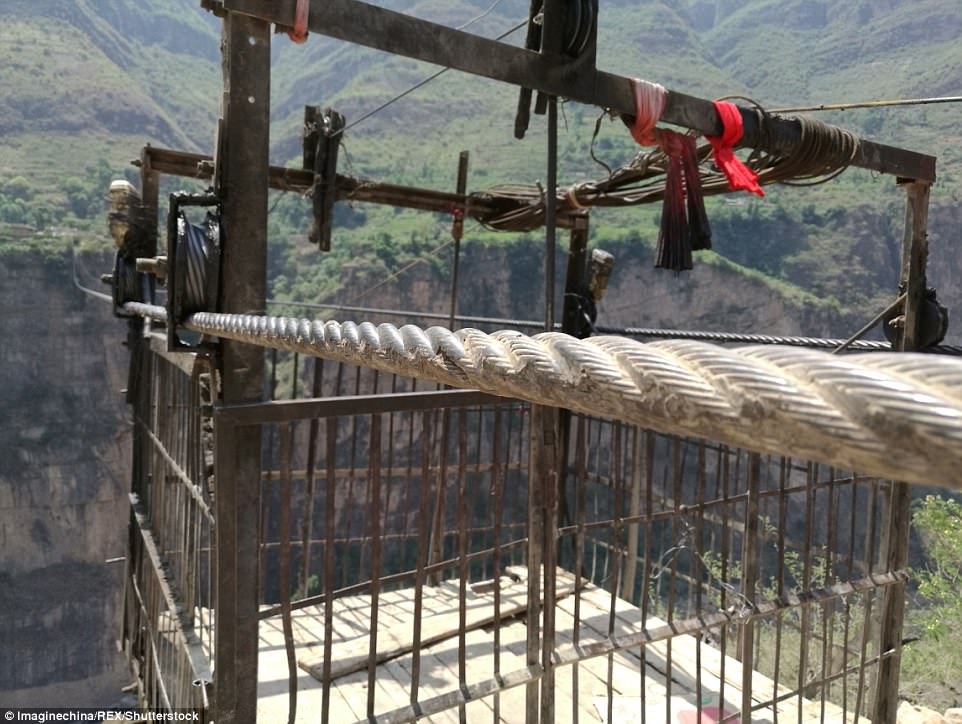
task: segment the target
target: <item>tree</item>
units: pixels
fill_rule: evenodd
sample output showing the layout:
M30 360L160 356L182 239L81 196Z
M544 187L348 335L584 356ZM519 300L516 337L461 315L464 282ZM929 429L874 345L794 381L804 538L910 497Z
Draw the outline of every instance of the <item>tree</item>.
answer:
M928 560L926 566L915 571L920 596L932 604L923 617L925 634L940 639L962 631L962 531L962 503L956 500L929 495L924 498L913 516L913 522L920 535L923 547Z
M88 214L91 198L91 190L90 185L76 177L69 177L63 181L62 189L66 196L69 210L73 212L78 218L86 218Z
M920 538L925 557L924 565L912 570L923 606L910 611L908 624L919 632L919 640L908 645L903 653L901 679L901 694L916 702L937 709L962 705L962 690L959 673L962 669L962 535L962 504L961 500L929 495L917 503L913 518L913 524Z
M33 189L29 181L22 176L17 176L3 184L3 191L4 195L10 198L28 201L33 197Z
M0 204L0 221L19 224L26 223L27 219L27 208L22 199L13 199L5 203Z

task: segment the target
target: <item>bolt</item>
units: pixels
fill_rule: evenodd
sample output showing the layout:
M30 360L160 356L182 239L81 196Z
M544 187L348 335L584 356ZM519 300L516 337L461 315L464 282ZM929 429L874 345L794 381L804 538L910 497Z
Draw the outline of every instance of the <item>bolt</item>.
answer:
M155 276L159 281L163 282L167 276L167 256L159 256L152 258L136 258L136 271Z

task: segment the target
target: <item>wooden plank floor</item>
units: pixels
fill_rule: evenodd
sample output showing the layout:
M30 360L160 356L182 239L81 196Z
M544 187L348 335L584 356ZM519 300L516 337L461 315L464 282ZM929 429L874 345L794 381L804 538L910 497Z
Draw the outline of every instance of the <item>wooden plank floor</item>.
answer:
M502 619L494 617L492 592L466 587L465 616L469 630L458 635L460 588L458 580L424 588L421 613L422 639L433 643L421 646L418 665L413 653L414 591L409 589L381 593L378 604L378 658L374 687L369 689L368 660L372 606L368 595L339 598L333 606L332 669L338 672L330 688L330 711L326 721L338 724L367 721L370 714L380 715L405 708L411 703L411 674L419 664L421 681L415 696L421 704L445 695L454 697L465 687L526 670L526 627L523 614L524 568L511 568L501 580ZM698 648L700 652L703 722L716 721L720 713L737 713L741 700L741 665L693 636L684 635L645 646L645 667L639 649L596 657L556 669L555 722L584 722L698 724L695 698ZM641 610L618 598L614 615L610 614L612 594L586 584L578 596L578 622L573 576L559 569L556 614L556 646L574 643L575 634L581 644L607 640L610 629L615 636L639 630ZM321 722L324 608L312 607L292 612L298 692L296 722ZM280 616L260 622L258 721L273 724L288 721L288 662ZM465 722L524 722L526 686L520 685L463 705ZM753 713L753 722L812 722L821 720L822 704L794 697ZM754 700L760 704L785 691L757 672L752 676ZM421 721L454 724L462 720L457 703ZM843 722L841 709L827 703L824 721ZM459 676L459 650L465 647L465 677ZM718 700L723 677L725 702ZM664 624L649 617L649 628Z

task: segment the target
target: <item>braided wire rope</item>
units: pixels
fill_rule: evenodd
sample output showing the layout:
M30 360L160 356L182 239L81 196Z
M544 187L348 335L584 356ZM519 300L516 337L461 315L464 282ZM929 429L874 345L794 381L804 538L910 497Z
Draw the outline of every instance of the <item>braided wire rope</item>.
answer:
M211 336L348 363L435 382L626 421L664 433L704 438L753 450L814 460L873 476L962 489L962 359L909 353L871 353L840 357L796 347L758 346L724 348L696 341L674 340L643 343L622 337L604 336L580 340L554 331L531 336L510 329L489 334L469 328L452 331L440 327L324 321L273 316L197 313L185 320L184 328ZM125 311L166 321L164 308L131 302Z

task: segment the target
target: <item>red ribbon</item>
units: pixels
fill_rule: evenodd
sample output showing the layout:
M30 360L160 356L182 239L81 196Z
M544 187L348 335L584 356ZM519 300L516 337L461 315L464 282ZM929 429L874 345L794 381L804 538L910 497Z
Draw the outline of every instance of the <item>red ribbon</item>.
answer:
M730 191L742 190L754 193L762 197L766 195L758 183L757 174L749 168L734 155L733 148L743 135L743 124L741 114L737 106L729 102L715 101L714 105L722 121L723 131L722 136L705 136L713 148L715 163L728 179Z
M288 36L295 44L302 44L306 42L308 34L309 0L297 0L295 11L295 20L294 27L288 30Z

